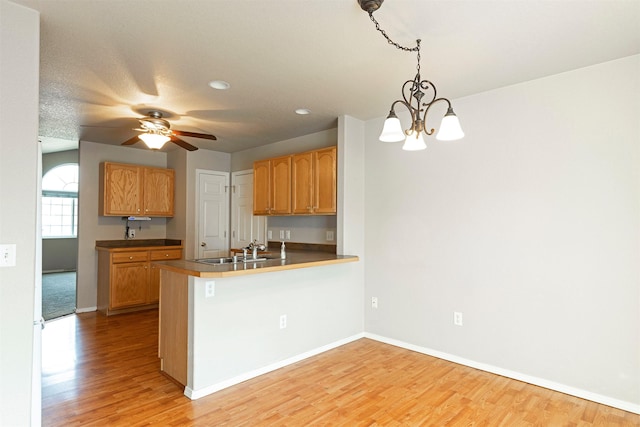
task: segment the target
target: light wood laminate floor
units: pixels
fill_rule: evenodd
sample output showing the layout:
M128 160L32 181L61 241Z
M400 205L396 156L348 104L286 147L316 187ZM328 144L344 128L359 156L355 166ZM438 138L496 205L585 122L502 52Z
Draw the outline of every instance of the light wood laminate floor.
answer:
M194 401L184 396L182 388L160 373L157 355L157 310L108 317L95 313L83 313L48 322L43 333L43 426L402 426L640 426L640 416L613 408L367 339L360 340Z

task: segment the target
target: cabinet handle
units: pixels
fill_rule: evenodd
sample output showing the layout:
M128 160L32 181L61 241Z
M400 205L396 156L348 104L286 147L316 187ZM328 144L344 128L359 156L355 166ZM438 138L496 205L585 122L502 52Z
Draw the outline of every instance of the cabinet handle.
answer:
M130 256L129 259L132 260L133 258L133 256Z
M169 254L165 254L165 257L169 257Z

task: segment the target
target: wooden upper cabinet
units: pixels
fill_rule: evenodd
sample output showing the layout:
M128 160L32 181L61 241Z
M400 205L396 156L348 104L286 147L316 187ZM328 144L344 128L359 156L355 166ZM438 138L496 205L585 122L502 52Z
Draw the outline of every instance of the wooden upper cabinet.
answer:
M155 216L165 216L172 217L174 214L174 189L175 173L173 169L150 168L143 168L144 172L144 184L143 197L144 215Z
M270 189L271 164L270 160L254 161L253 188L253 209L254 215L268 215L270 212L270 198L271 200Z
M313 152L313 188L314 210L315 214L337 214L337 177L336 146L331 148L320 150Z
M313 165L314 157L312 152L293 155L292 162L292 209L294 214L309 214L313 213L314 204L313 189Z
M102 216L119 216L138 215L168 217L174 216L174 189L175 173L172 169L154 168L135 165L104 162L100 169L100 191L101 195L99 211Z
M254 215L331 215L337 213L337 183L336 146L323 149L287 156L254 162Z
M291 214L291 155L254 162L253 211L255 215L287 215Z
M140 168L135 165L130 165L110 163L104 163L101 172L102 176L100 181L103 206L102 204L100 211L104 215L141 215L142 177Z
M271 194L272 208L270 213L273 215L284 215L291 214L291 156L286 156L273 159L271 159Z
M336 204L337 197L336 166L336 147L299 154L293 156L292 177L293 214L333 214L337 213Z

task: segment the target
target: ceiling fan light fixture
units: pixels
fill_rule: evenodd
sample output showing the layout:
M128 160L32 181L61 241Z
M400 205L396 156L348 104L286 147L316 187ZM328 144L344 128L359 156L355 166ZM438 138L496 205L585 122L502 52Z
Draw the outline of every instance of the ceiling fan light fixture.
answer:
M161 149L164 145L164 144L170 140L170 137L161 134L153 133L144 133L139 135L139 138L151 149Z

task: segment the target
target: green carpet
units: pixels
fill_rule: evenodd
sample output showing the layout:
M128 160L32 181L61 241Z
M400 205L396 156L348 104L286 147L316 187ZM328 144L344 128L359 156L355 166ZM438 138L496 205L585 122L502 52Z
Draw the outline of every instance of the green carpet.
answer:
M76 304L76 272L62 272L58 273L45 273L42 277L42 316L45 320L49 320L70 314L75 312Z

